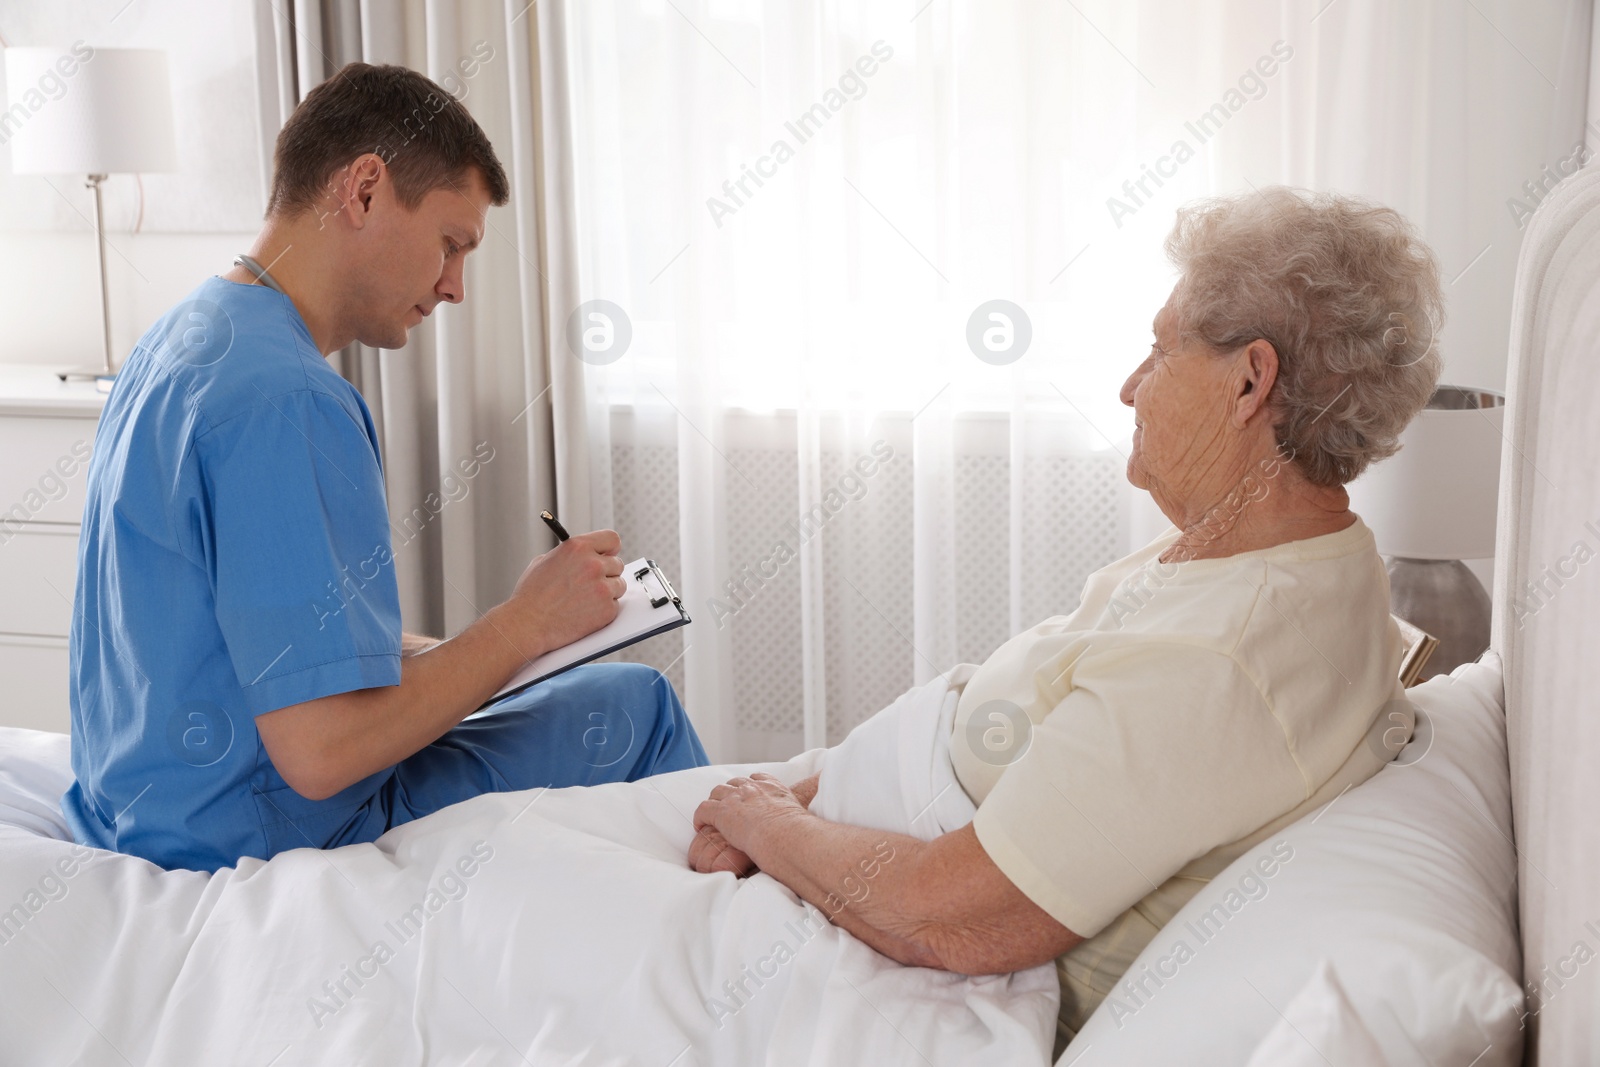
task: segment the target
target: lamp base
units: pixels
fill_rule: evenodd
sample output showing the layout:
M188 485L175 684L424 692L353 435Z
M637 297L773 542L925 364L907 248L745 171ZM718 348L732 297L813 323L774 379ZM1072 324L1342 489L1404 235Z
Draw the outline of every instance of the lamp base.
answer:
M115 378L115 371L108 371L102 367L92 368L75 367L54 370L57 378L64 382L70 380L90 380L105 379L109 381Z
M1461 664L1474 661L1489 647L1492 604L1489 595L1468 567L1459 560L1426 560L1390 556L1387 565L1393 613L1437 638L1439 643L1422 674L1423 679L1448 673Z

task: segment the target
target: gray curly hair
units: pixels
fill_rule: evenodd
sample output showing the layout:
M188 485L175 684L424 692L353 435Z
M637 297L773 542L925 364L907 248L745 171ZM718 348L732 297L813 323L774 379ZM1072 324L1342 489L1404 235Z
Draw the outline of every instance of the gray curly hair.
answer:
M1313 484L1333 487L1351 482L1371 463L1396 453L1400 433L1433 394L1443 366L1436 339L1443 320L1443 299L1436 258L1408 221L1394 210L1354 198L1278 187L1232 197L1202 201L1182 207L1164 247L1181 274L1170 301L1182 339L1194 339L1216 351L1232 351L1260 337L1274 345L1280 364L1271 397L1278 444Z

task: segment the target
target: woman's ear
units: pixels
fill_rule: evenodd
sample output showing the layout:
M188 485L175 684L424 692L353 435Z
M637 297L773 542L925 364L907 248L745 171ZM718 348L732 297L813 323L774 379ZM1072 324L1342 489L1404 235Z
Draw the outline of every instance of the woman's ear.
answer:
M1241 429L1260 411L1265 408L1278 372L1278 356L1273 345L1264 339L1259 338L1250 342L1241 354L1238 368L1240 375L1238 382L1235 406L1235 422Z

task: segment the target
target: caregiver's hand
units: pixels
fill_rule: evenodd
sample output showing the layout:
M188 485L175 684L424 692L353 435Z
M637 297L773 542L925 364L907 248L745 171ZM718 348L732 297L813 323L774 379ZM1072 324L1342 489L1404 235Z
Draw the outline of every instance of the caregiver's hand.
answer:
M785 820L808 816L807 805L796 792L772 775L758 772L748 777L739 777L713 788L708 799L699 805L694 816L696 835L688 853L691 866L703 874L726 869L742 877L755 872L756 864L751 857L764 833Z
M607 530L573 536L533 560L519 579L510 598L496 610L501 617L509 616L525 643L540 653L564 646L610 623L619 612L617 601L626 590L618 534Z

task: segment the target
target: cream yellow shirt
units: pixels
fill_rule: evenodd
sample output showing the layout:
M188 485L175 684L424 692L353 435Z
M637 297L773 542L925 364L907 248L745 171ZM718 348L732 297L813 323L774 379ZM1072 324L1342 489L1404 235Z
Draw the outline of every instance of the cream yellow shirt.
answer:
M989 857L1031 900L1086 941L1057 961L1063 984L1062 1038L1072 1036L1158 930L1202 885L1250 847L1378 770L1411 733L1409 712L1399 737L1391 714L1403 692L1397 678L1403 642L1389 611L1388 581L1370 530L1359 520L1342 531L1227 557L1162 564L1157 558L1179 535L1173 527L1145 548L1089 576L1078 610L1046 621L1004 644L971 676L960 696L950 748L957 777L979 808L973 826Z

